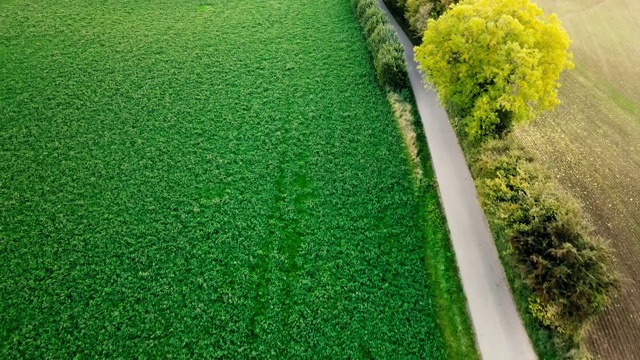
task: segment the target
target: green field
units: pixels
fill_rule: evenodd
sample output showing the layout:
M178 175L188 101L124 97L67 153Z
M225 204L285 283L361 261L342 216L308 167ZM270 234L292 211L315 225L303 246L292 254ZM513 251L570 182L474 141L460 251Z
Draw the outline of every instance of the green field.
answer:
M443 358L446 346L436 319L436 301L424 262L430 256L425 237L447 237L442 221L424 226L423 208L439 211L433 186L427 195L416 196L409 164L384 91L378 89L366 50L347 0L232 1L80 1L25 0L0 2L0 358L130 358L134 357L245 358ZM426 208L418 199L429 199Z

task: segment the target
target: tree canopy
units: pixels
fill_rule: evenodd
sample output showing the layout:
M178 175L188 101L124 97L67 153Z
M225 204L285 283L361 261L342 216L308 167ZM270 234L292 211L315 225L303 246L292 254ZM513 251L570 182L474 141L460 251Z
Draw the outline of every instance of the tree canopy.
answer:
M557 96L559 75L563 70L573 68L572 55L568 50L570 39L555 14L548 16L536 5L527 0L464 0L452 7L436 20L429 20L423 39L422 45L416 48L416 58L424 72L427 80L436 87L441 101L457 114L461 115L463 127L469 139L476 140L497 137L510 130L513 122L528 121L542 111L552 109L559 103Z

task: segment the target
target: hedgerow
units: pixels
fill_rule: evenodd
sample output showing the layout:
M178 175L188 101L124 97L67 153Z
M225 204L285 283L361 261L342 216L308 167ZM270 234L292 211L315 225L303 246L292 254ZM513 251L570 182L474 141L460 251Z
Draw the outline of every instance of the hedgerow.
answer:
M383 13L376 7L369 7L358 20L360 25L363 30L365 29L371 20L380 24L385 23L385 17Z
M369 39L377 29L386 26L388 27L388 24L386 23L386 19L383 14L376 10L375 15L371 16L367 19L367 22L362 25L363 32L366 39Z
M398 39L394 31L390 26L385 16L378 6L375 0L352 0L351 2L354 12L363 32L373 63L378 81L383 88L387 87L391 89L398 90L408 88L409 82L404 57L403 48Z
M552 330L559 342L575 346L579 341L584 327L604 309L617 285L617 278L612 269L611 252L603 240L592 234L590 227L575 200L560 188L523 148L519 147L511 139L490 141L482 145L470 163L480 198L489 222L497 241L504 241L508 255L514 262L521 277L531 290L532 294L527 300L530 313L543 325Z
M354 8L358 21L362 18L367 10L371 9L375 9L378 7L376 1L374 0L355 0L357 1L352 1L352 5Z
M381 83L387 85L393 89L401 89L407 86L408 82L402 47L399 43L387 42L380 47L374 60L374 65L377 77Z
M367 38L367 45L371 53L377 53L381 49L384 44L396 42L397 40L396 34L389 24L385 24L376 28L369 38Z

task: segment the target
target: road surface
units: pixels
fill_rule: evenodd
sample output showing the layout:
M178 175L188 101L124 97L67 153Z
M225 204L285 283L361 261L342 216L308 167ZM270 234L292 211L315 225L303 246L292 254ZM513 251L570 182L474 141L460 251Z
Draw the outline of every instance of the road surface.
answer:
M495 246L484 215L477 198L477 193L460 146L446 113L439 103L435 92L425 86L414 58L413 45L388 10L382 0L377 1L395 29L404 48L407 67L411 84L422 121L442 202L459 271L481 357L486 360L512 359L517 360L537 359L529 338L520 319Z

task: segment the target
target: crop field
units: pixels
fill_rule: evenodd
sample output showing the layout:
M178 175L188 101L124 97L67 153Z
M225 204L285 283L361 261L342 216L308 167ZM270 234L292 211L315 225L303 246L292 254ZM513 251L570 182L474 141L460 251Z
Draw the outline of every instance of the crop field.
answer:
M588 349L599 359L640 359L640 232L640 82L640 21L637 16L640 12L640 3L633 0L572 0L562 1L540 0L539 3L547 12L557 12L573 41L572 48L577 68L562 75L560 97L562 103L555 112L542 115L529 126L517 130L516 137L534 152L568 190L580 200L595 227L596 233L609 240L614 250L618 270L623 278L622 289L601 318L596 320L586 337Z
M447 237L441 214L425 230L403 142L384 91L378 89L361 34L346 0L219 1L161 0L119 0L93 1L12 0L0 2L0 358L380 358L444 358L446 345L436 320L436 302L425 266L431 255L424 237ZM428 209L439 210L435 188L430 188Z

